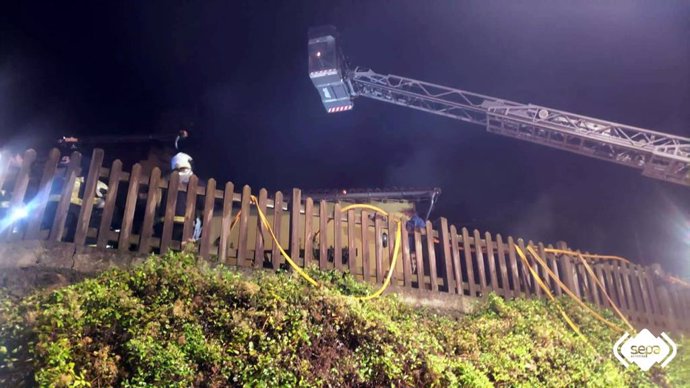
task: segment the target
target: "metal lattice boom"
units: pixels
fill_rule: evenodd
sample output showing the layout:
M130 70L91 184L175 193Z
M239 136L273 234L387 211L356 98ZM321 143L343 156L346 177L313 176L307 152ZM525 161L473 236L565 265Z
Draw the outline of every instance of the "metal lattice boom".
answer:
M357 68L345 76L354 96L363 96L485 126L487 131L617 163L642 170L643 175L683 185L690 186L690 139L606 121L535 105L518 103L393 75L380 75L368 69Z

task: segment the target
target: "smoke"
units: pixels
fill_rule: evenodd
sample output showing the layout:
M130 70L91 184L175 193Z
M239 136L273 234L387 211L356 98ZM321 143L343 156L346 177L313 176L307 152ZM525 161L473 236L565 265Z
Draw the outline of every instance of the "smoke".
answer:
M20 149L33 148L40 139L40 135L47 135L55 130L52 120L46 112L46 107L37 104L32 94L35 85L31 85L30 78L36 78L30 69L28 62L17 57L13 57L0 63L0 146Z
M443 180L443 174L439 168L438 154L432 147L424 146L426 147L413 149L410 153L397 163L390 166L386 174L385 185L391 187L429 187L438 186Z
M554 234L554 229L563 225L558 225L556 214L556 205L551 195L542 193L538 195L534 201L530 203L514 204L520 207L513 212L514 223L507 232L517 236L538 241L547 241L551 239L548 237Z
M9 75L7 67L0 64L0 133L4 134L7 133L7 128L9 124L10 117L12 96L11 93L11 79Z

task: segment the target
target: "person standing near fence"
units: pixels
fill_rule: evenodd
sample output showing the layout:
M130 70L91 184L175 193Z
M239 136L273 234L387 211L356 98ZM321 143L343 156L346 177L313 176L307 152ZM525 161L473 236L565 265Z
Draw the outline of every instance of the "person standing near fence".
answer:
M408 240L410 256L411 268L413 274L417 273L417 265L415 243L415 232L420 231L426 227L425 221L419 216L414 208L403 211L402 213L407 220L405 223L405 229L408 234Z
M82 153L80 171L75 180L70 199L70 204L66 221L65 228L66 233L64 241L73 241L75 234L79 216L83 202L85 191L85 182L89 172L91 157L89 154ZM98 179L96 183L95 195L93 201L93 211L90 220L90 226L98 226L105 206L105 198L108 191L108 187L106 183ZM71 160L70 152L76 151L81 153L78 144L78 138L70 137L63 137L60 144L63 144L63 154L58 165L58 172L64 174ZM68 177L65 174L54 187L57 186L59 193L62 189L62 186ZM120 212L115 211L116 214Z
M188 154L183 152L179 152L171 158L171 174L175 172L179 173L181 187L186 187L190 179L194 174L193 166L193 158ZM179 190L177 196L174 218L173 219L173 231L172 240L182 241L185 218L187 195L186 191ZM191 240L196 241L200 238L202 229L201 218L201 209L203 206L202 198L198 198L196 205L193 223L194 227ZM161 201L162 206L159 207L159 215L157 227L157 231L162 231L166 206L162 205L167 202L167 191ZM199 181L199 186L203 186L203 182Z

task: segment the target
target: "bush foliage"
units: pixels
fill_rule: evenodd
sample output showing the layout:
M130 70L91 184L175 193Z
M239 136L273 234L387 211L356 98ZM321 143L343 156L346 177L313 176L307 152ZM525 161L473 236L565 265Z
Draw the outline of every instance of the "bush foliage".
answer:
M249 386L258 387L291 386L412 386L435 387L458 386L647 386L680 383L686 370L674 375L658 368L644 374L636 368L623 369L610 353L618 334L596 321L572 303L561 301L594 347L565 327L553 305L541 300L506 300L492 294L474 314L458 318L410 307L391 295L365 302L349 296L371 293L370 287L343 273L309 270L325 286L313 288L292 273L242 275L222 266L210 268L188 253L155 257L128 271L112 270L94 278L51 292L39 292L18 301L4 295L0 309L0 386L124 386L129 387ZM681 352L671 366L678 365L689 356Z

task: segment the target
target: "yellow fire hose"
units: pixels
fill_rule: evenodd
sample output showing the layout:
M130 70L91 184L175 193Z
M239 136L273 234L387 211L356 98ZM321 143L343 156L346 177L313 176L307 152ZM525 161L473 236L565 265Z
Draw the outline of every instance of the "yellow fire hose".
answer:
M549 298L555 305L565 320L572 329L582 338L589 344L585 336L583 336L578 327L569 317L562 308L557 302L547 286L545 285L543 281L538 274L532 267L529 263L527 259L525 254L519 246L515 245L516 250L522 261L524 266L528 268L538 285L542 288Z
M583 257L588 258L604 260L611 260L620 261L631 265L631 262L623 257L611 255L586 254L584 254L569 250L547 248L543 250L547 253L551 253L576 256L579 255Z
M317 230L314 235L312 239L313 244L316 245L318 237L321 231L322 230ZM330 223L330 222L334 220L333 216L332 218L331 216L327 221L327 227ZM346 211L352 208L350 207L346 207L340 210L342 212ZM434 237L433 238L434 243L438 243L440 242L438 238Z
M591 277L602 292L608 302L617 314L621 319L633 332L635 331L632 325L628 321L609 296L604 287L594 273L594 272L586 261L584 257L580 255L580 258L585 268Z
M549 253L575 255L581 259L585 268L595 281L595 283L617 314L631 331L635 332L634 328L611 300L604 287L595 276L591 268L586 262L585 257L594 259L609 260L616 260L631 263L627 260L618 256L583 254L567 250L551 249L545 249ZM526 249L553 280L554 279L566 294L598 320L615 330L621 332L625 330L605 318L581 301L557 276L531 246ZM519 246L515 245L516 250L525 267L529 269L532 276L540 287L555 305L569 326L591 346L580 330L559 304L544 281L529 263L525 253ZM264 212L257 207L259 218L268 231L277 247L286 261L301 277L314 286L321 286L318 282L306 273L285 251L279 242ZM372 294L355 298L359 300L369 300L380 296L388 287L400 253L400 245L402 238L402 224L401 220L395 220L397 224L396 236L394 246L394 251L389 270L382 286ZM342 207L341 211L345 212L352 209L367 209L386 216L390 215L384 210L375 206L366 204L355 204ZM236 214L231 224L231 232L240 220L241 211ZM255 196L251 196L251 204L257 205L258 200Z
M535 250L531 246L526 249L553 280L554 279L564 292L576 302L580 306L590 313L594 317L614 330L620 332L626 331L612 322L606 319L583 302L564 284L560 280L557 275L553 272ZM552 296L549 289L540 278L538 274L530 266L524 253L519 246L515 245L516 250L521 258L524 265L528 268L537 281L540 286L550 297ZM631 331L635 332L634 328L627 320L610 299L602 284L597 281L596 283L619 316L626 324ZM569 326L572 321L568 317ZM577 330L571 325L575 331L579 333L579 330Z
M528 247L528 250L539 263L547 272L558 284L566 293L569 296L579 305L589 312L597 319L604 323L613 329L620 332L625 331L616 325L603 317L583 302L562 282L554 272L549 269L546 263L536 252L532 247ZM605 295L606 293L605 289L601 290ZM631 325L630 328L634 331Z
M262 210L257 206L258 214L262 222L270 234L274 242L285 259L294 270L308 282L314 286L320 286L319 283L310 276L296 264L293 260L285 251L277 239L271 226ZM400 243L402 236L402 229L400 220L396 220L397 224L397 230L393 256L391 262L390 268L382 286L372 294L361 297L354 297L359 300L367 300L375 298L381 295L390 284L390 280L395 269L397 258L400 252ZM382 214L388 217L388 213L381 209L372 205L362 204L355 204L344 207L342 211L358 208L369 209ZM255 196L251 196L251 204L257 204L258 200ZM239 212L235 219L239 219Z
M544 250L544 251L548 253L552 253L575 256L581 256L585 258L590 259L611 260L620 261L627 264L633 264L629 260L619 256L608 255L586 254L569 250L566 250L549 248ZM686 288L690 288L690 283L687 282L679 278L669 275L664 276L665 280L672 284L677 284L682 286Z

